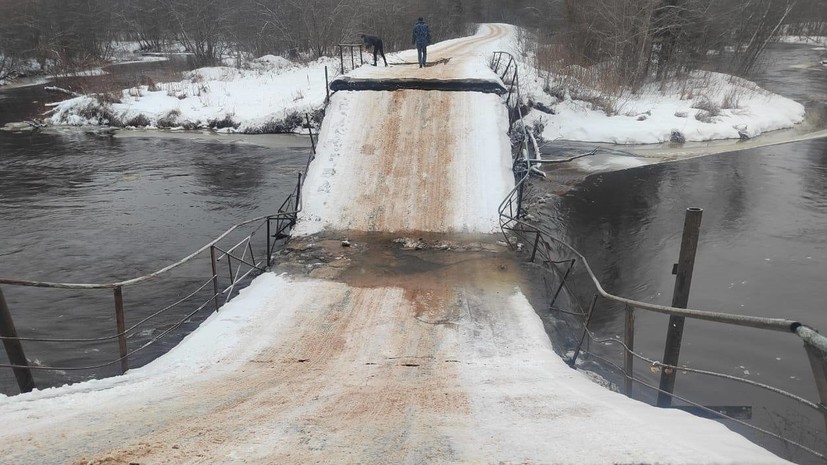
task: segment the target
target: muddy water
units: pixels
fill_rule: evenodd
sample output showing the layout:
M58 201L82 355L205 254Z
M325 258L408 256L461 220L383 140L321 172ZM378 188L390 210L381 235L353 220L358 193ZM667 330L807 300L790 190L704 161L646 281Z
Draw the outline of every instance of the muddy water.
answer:
M691 206L705 209L690 302L691 307L732 313L790 318L827 331L827 315L822 294L827 274L827 138L745 150L591 176L548 204L534 206L537 216L585 255L608 292L644 301L670 305L674 279L670 269L677 260L684 210ZM687 321L680 363L776 386L815 401L817 397L810 368L800 341L794 336ZM676 392L705 405L751 405L754 424L825 452L823 418L763 390L683 372L678 377ZM769 68L756 80L770 90L796 98L812 108L827 101L827 71L807 65L821 53L808 47L777 45L771 51ZM652 359L661 360L667 323L666 317L638 312L636 349ZM598 307L592 326L602 337L623 335L623 309L606 305ZM810 463L807 455L790 451L779 443L734 424L728 424L775 451L802 463ZM636 374L656 386L658 375L638 361ZM594 347L615 362L623 364L615 348ZM542 195L561 190L560 185L534 183ZM596 365L613 382L623 383L607 365ZM651 390L639 387L636 396L649 402L655 397ZM581 300L588 301L590 293L582 291Z

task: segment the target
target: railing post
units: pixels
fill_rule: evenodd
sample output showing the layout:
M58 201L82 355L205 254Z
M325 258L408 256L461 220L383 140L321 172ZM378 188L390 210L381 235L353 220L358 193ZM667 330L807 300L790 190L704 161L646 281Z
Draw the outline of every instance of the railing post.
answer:
M300 171L298 174L298 178L296 192L296 206L293 213L293 217L292 224L295 225L297 217L297 212L301 210L301 198L302 178L302 174Z
M569 267L562 279L560 284L549 306L550 310L553 307L555 302L563 288L568 277L572 270L574 265L575 265L576 259L571 259Z
M210 249L212 276L214 294L214 298L213 296L215 311L217 312L219 308L218 296L219 294L219 287L217 270L217 266L216 251L215 246L211 246ZM268 248L269 246L269 232L268 234ZM269 228L269 218L268 220L268 230Z
M676 277L672 303L672 307L681 308L687 308L703 210L702 208L691 207L686 210L684 227L678 263L676 267ZM674 366L678 366L685 317L670 316L663 358L663 364ZM674 390L677 371L664 368L661 374L657 405L662 408L671 406L672 398L671 394Z
M571 359L568 363L570 367L574 368L580 351L588 333L588 328L591 319L599 296L598 294L594 294L593 300L591 304L585 321L584 326L583 334L577 346Z
M120 359L122 373L125 373L128 369L128 349L125 331L126 332L122 290L123 287L119 286L114 289L114 294L116 318Z
M624 355L625 393L628 397L632 397L633 393L633 371L634 357L632 353L634 349L634 335L635 337L634 327L635 321L634 308L628 305L625 307L625 317L624 340L625 348Z
M827 354L805 342L804 346L808 356L814 376L817 389L822 407L827 408ZM825 428L827 428L827 412L822 410L825 422Z
M328 67L326 65L325 67L325 84L326 94L325 105L329 104L330 98L329 77L328 71Z
M351 56L352 68L350 69L355 69L355 57L353 49L353 48L352 44L349 48L350 48Z
M267 267L269 267L271 263L272 252L271 247L271 219L269 216L266 221L266 239Z
M532 262L536 261L535 260L536 254L539 242L540 236L540 234L539 229L536 233L536 235L535 240L533 246L533 251L530 260Z
M804 345L811 367L820 401L820 409L825 421L825 427L827 427L827 338L821 335L811 328L804 325L799 325L793 330L804 341Z
M311 147L312 153L315 157L316 153L316 145L315 141L313 137L311 122L310 117L309 119L309 114L306 113L306 122L311 143Z
M31 392L36 386L23 349L22 344L18 337L9 308L8 307L1 289L0 290L0 336L4 337L3 342L10 364L18 367L12 369L21 393Z
M341 74L343 74L345 73L344 68L343 50L343 46L341 44L337 47L339 47L340 56L340 60Z

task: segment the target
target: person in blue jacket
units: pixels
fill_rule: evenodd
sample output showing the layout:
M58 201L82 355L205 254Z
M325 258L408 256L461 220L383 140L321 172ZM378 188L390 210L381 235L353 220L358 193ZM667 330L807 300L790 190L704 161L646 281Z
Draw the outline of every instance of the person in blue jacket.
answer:
M426 66L427 60L427 47L431 42L431 37L428 25L424 21L423 17L420 17L413 30L413 37L412 41L417 47L419 66L421 68Z

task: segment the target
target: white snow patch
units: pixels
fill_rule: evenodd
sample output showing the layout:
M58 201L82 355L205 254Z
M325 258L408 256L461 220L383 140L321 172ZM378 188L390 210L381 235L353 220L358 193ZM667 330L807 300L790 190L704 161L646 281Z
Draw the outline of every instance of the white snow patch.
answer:
M322 105L326 96L325 66L332 66L332 59L324 58L304 66L296 65L278 57L267 56L255 61L251 69L239 69L228 67L212 67L197 69L187 74L185 79L177 82L160 83L151 89L145 86L123 90L120 102L108 106L113 114L125 122L139 116L145 117L153 128L158 126L159 120L166 120L166 125L177 126L187 124L203 128L212 120L231 120L237 128L227 131L236 132L253 131L273 121L278 121L295 112L302 116ZM89 102L71 99L61 103L48 122L52 124L85 125L98 123L92 119L84 118L79 113Z

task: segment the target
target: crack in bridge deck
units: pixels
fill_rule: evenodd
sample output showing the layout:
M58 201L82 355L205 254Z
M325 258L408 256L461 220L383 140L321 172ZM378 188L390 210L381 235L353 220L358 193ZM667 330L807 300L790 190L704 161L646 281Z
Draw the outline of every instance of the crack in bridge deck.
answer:
M355 78L346 76L338 78L331 82L330 89L334 91L386 91L409 90L442 91L458 91L503 94L507 93L507 89L503 86L501 82L490 80L469 78L465 79L450 79L394 78L373 79Z

